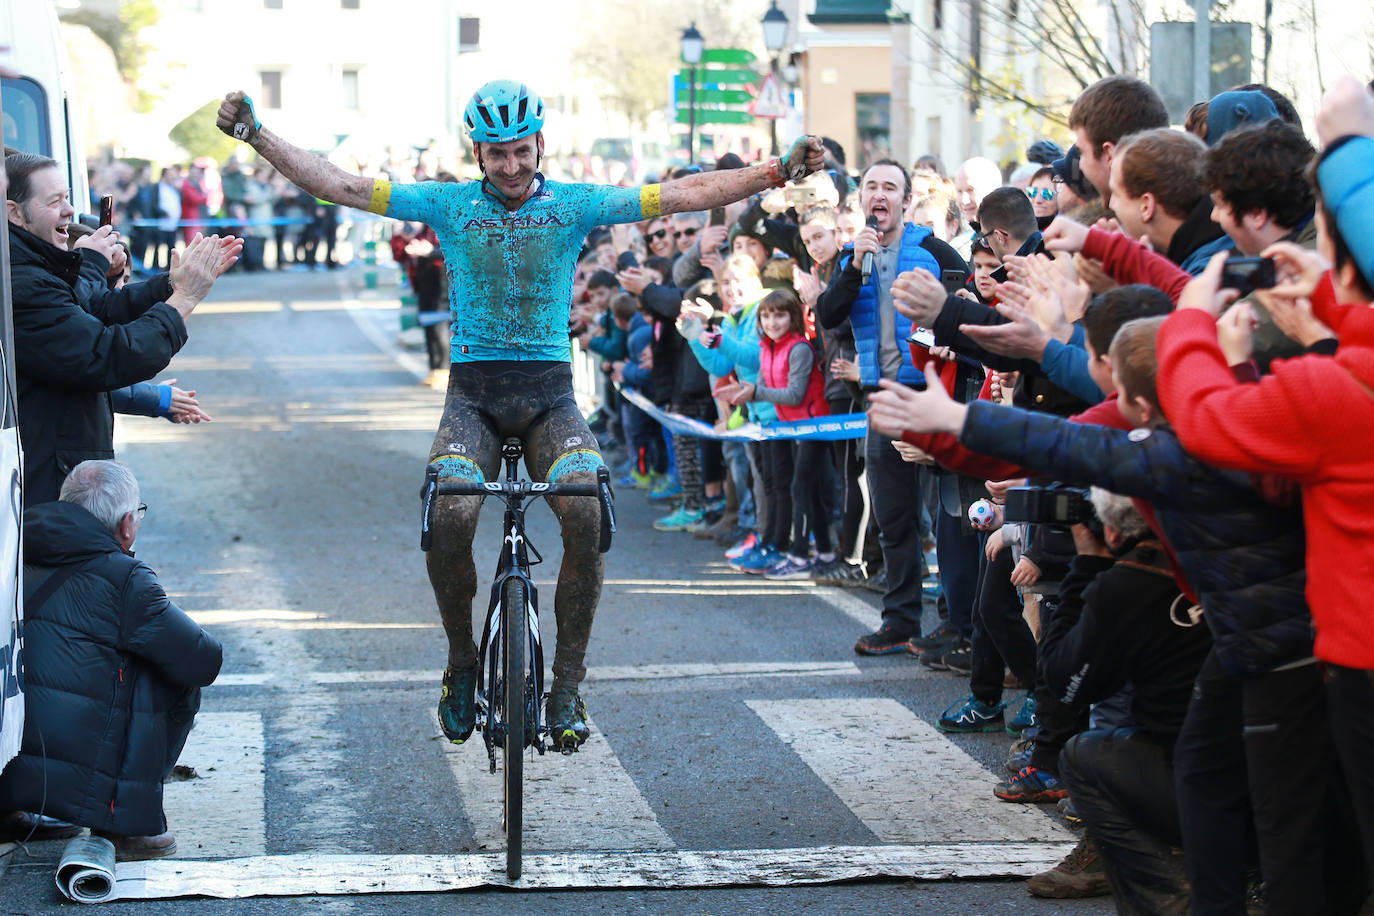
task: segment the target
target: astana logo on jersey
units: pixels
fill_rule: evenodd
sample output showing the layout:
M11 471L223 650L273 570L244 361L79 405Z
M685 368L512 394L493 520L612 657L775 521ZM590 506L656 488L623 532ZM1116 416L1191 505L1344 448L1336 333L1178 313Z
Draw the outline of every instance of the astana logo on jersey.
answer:
M562 227L566 224L554 213L543 214L514 214L504 217L471 218L461 227L464 232L498 228L513 229L533 229L551 227Z

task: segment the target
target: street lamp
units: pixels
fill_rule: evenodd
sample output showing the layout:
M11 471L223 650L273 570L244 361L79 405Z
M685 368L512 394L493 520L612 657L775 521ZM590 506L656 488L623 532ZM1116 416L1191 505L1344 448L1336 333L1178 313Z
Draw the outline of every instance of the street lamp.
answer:
M788 30L789 20L773 0L769 9L764 15L762 21L765 48L770 52L770 69L776 87L778 77L778 54L785 45ZM770 135L771 155L777 156L779 152L777 133L777 118L770 118Z
M700 63L704 50L704 39L693 23L681 34L681 59L689 68L689 133L688 138L689 158L688 165L694 164L696 151L695 142L696 110L695 92L696 78L696 65Z

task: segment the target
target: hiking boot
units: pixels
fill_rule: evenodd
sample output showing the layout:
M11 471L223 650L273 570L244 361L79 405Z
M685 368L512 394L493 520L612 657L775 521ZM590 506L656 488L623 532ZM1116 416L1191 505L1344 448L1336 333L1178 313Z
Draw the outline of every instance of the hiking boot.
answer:
M946 670L962 676L971 676L971 644L966 640L961 639L953 648L943 655L942 660Z
M937 727L943 731L953 733L971 733L995 731L1001 731L1004 725L1003 704L999 703L994 705L985 704L971 694L961 700L957 700L946 709L937 722Z
M940 654L950 649L960 639L960 634L947 623L943 623L928 635L921 637L915 637L910 640L905 648L908 654L918 657L927 652L933 652Z
M1023 703L1019 711L1007 726L1007 731L1012 734L1019 735L1029 728L1038 726L1038 720L1036 714L1036 701L1033 692L1027 692Z
M785 580L810 579L812 571L816 565L816 560L786 555L780 562L765 570L763 574L765 579L774 580Z
M585 705L575 689L555 686L548 696L546 708L546 719L553 748L568 754L575 751L586 741L590 734Z
M1069 827L1074 830L1079 830L1083 829L1083 820L1080 814L1076 810L1071 797L1060 799L1056 806L1058 812L1062 816Z
M1060 899L1103 896L1111 893L1098 852L1090 839L1084 837L1062 861L1052 868L1029 878L1026 888L1033 896Z
M115 858L117 862L141 861L172 856L177 852L176 838L172 832L168 831L158 835L120 835L92 829L91 835L108 840L115 847Z
M1068 789L1058 777L1032 766L1028 765L1017 774L994 788L994 795L1003 801L1027 803L1040 803L1053 802L1068 797Z
M478 669L476 665L463 669L448 668L444 671L438 708L438 719L445 737L455 744L463 744L474 732L476 715L475 698Z
M703 510L689 510L684 507L654 521L653 526L657 531L671 532L688 530L689 526L703 519Z
M1012 743L1005 766L1009 773L1016 774L1029 765L1034 747L1034 737L1023 737Z
M883 655L900 653L904 651L907 641L911 638L908 632L891 625L883 624L878 630L873 633L859 637L854 646L855 652L862 655Z

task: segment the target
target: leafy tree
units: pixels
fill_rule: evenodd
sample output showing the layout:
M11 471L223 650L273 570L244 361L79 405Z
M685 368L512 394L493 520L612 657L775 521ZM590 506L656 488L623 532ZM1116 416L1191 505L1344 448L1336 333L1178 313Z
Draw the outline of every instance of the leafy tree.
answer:
M214 125L219 105L219 100L215 98L176 124L168 133L169 138L187 151L190 158L209 157L221 162L230 157L238 145L236 141L223 133Z
M63 10L60 15L63 21L86 26L111 48L121 75L130 86L135 86L151 47L140 38L146 28L156 25L160 16L156 0L120 0L117 13L113 16L85 9ZM147 112L156 100L152 95L142 90L137 90L136 109Z

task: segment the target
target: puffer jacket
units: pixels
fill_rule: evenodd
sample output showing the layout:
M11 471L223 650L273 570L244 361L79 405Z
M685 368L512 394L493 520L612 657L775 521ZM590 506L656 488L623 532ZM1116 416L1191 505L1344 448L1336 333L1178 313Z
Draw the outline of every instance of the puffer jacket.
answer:
M1313 656L1314 629L1304 592L1307 580L1304 524L1300 505L1278 506L1265 500L1251 475L1207 465L1185 451L1176 434L1168 428L1126 431L1071 422L1042 414L977 401L971 405L960 440L973 451L1017 462L1072 485L1094 485L1151 503L1192 590L1198 595L1220 660L1230 675L1257 675Z
M187 340L186 325L178 312L164 301L172 294L166 274L116 291L101 290L95 281L108 269L108 261L88 249L67 252L12 224L10 228L11 275L20 432L25 452L25 500L30 505L56 500L65 475L82 460L113 458L113 420L108 391L150 379L165 367Z
M154 835L167 829L162 806L162 786L199 705L199 689L215 680L223 661L221 645L168 599L151 569L123 550L111 532L84 508L63 501L31 506L24 514L25 585L26 601L24 632L25 726L20 754L0 774L0 810L40 811L77 824L120 834ZM51 574L70 573L41 606L31 606Z

